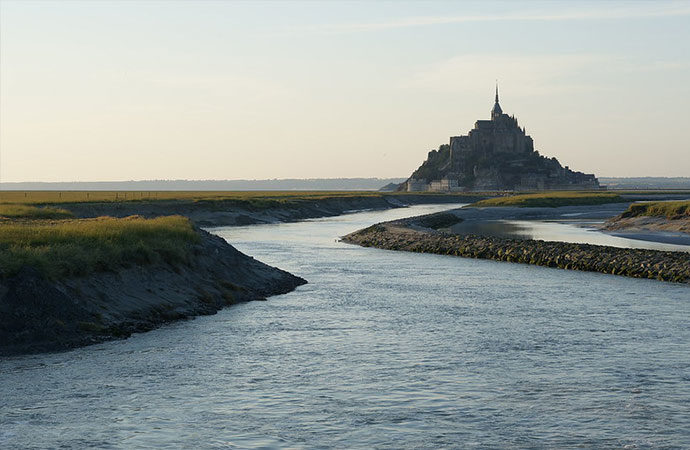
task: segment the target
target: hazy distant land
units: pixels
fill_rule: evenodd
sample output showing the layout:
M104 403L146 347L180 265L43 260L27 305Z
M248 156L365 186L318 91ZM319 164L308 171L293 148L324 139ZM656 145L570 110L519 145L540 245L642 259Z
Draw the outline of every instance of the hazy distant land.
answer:
M144 191L226 191L249 190L316 190L323 191L346 190L377 190L391 183L396 184L404 182L406 178L326 178L292 179L234 180L148 180L73 182L6 182L0 183L0 190L44 190L67 191L71 190L88 191L127 191L131 190ZM599 177L601 184L611 189L690 189L690 177Z
M686 189L690 188L690 177L599 177L600 184L607 186L610 189Z
M406 178L313 178L309 179L275 179L253 180L158 180L73 182L19 182L1 183L0 188L4 190L55 190L112 191L125 190L148 191L198 191L277 190L311 190L322 191L345 190L377 190L386 185L392 183L398 184L403 182ZM690 187L690 178L688 183Z

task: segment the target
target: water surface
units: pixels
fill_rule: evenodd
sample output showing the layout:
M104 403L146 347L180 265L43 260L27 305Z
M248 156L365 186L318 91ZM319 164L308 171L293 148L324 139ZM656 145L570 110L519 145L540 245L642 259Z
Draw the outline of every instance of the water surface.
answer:
M304 277L311 282L289 294L227 308L215 315L170 325L123 341L111 342L58 354L13 358L0 361L0 448L204 448L442 448L551 448L690 447L690 288L684 285L491 261L363 248L337 242L337 237L379 221L443 209L448 205L363 213L299 223L215 229L217 233L251 255Z
M635 248L668 251L677 251L690 252L690 245L643 240L642 237L649 237L654 234L670 241L684 242L688 240L688 235L682 233L662 232L640 234L641 239L637 239L601 232L597 226L603 224L603 221L583 220L574 219L568 221L558 220L468 220L455 225L450 228L453 232L464 234L468 233L518 239L530 239L602 245L625 248ZM625 234L625 229L620 232Z

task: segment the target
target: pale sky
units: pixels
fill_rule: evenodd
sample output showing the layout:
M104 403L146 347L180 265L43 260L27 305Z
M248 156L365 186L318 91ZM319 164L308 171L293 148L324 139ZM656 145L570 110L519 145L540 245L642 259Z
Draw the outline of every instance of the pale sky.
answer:
M423 162L428 151L448 142L448 136L466 134L478 119L489 119L495 80L499 80L503 111L515 115L534 140L536 149L574 169L603 176L690 176L690 1L681 2L396 2L64 1L0 1L0 177L2 181L81 181L157 179L235 179L364 177L406 177Z

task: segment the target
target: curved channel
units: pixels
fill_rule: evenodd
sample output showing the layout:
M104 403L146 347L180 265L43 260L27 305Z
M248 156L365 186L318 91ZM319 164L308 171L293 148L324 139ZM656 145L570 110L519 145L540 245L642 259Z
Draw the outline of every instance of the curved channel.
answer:
M367 212L297 223L214 229L216 233L252 256L306 278L310 283L282 296L231 307L217 314L174 324L121 341L104 343L64 353L18 357L0 361L0 447L5 448L159 448L442 448L685 447L690 446L690 322L690 289L686 285L483 260L380 250L347 245L336 238L376 222L446 209L453 205L424 206L387 211Z

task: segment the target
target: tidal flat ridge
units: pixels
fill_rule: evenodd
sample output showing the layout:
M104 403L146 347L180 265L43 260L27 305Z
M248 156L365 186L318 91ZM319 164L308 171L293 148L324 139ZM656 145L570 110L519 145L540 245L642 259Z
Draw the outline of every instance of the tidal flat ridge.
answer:
M421 217L377 224L342 237L343 242L384 249L447 255L531 264L566 269L597 272L639 278L646 278L683 283L690 283L690 253L614 247L599 245L526 239L512 239L503 237L447 233L433 229L448 227L461 221L457 216L446 212L433 216Z

